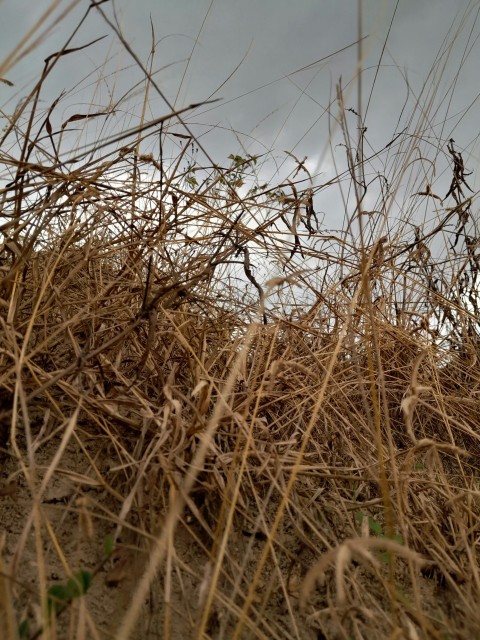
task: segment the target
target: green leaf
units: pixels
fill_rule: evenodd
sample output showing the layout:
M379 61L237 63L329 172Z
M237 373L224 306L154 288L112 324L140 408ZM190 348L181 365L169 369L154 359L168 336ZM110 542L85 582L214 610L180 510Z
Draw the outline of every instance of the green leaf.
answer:
M73 577L68 580L67 585L67 591L71 599L79 597L87 593L92 581L92 574L87 571L79 570Z
M92 582L92 574L88 571L80 570L68 580L66 585L60 584L54 585L48 589L47 596L48 607L50 612L54 610L58 612L66 605L74 599L86 594Z
M357 511L354 516L355 518L356 523L361 526L362 523L365 516L365 514L361 511Z
M368 519L369 528L371 532L378 536L383 536L383 529L380 523L377 522L374 518L369 516Z
M113 536L109 534L105 536L104 543L104 553L106 557L107 558L108 558L113 554L114 548L114 543Z
M29 636L29 623L28 619L25 619L19 624L18 629L18 634L19 640L27 640Z
M50 612L53 610L58 611L64 607L69 601L67 587L64 585L59 584L53 586L48 589L47 596L48 608Z
M231 154L227 157L230 159L237 165L241 164L245 162L245 159L242 157L238 155L235 155Z

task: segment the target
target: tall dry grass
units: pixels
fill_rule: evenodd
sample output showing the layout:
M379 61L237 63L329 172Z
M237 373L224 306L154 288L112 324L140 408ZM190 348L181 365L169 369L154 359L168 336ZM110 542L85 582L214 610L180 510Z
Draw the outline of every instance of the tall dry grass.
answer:
M80 111L62 121L57 118L60 102L48 100L42 89L64 56L77 54L71 43L50 56L34 89L10 117L2 135L0 368L2 445L0 616L3 638L388 638L480 638L479 507L479 258L476 199L460 146L439 138L437 161L450 168L449 193L437 193L433 165L427 174L412 161L421 144L423 115L368 158L362 116L347 112L341 85L331 113L346 149L347 171L319 186L300 161L281 184L261 184L257 156L233 153L225 167L194 151L196 137L184 120L195 106L96 140L86 148L70 147L72 130L98 119L111 123L115 109ZM345 225L337 232L323 230L315 210L318 192L338 188L345 194ZM383 165L383 185L379 196L368 177ZM151 70L145 67L145 102L156 90ZM430 220L417 224L415 215L421 205L428 209ZM390 223L403 189L403 214ZM365 211L367 196L376 200L375 211Z

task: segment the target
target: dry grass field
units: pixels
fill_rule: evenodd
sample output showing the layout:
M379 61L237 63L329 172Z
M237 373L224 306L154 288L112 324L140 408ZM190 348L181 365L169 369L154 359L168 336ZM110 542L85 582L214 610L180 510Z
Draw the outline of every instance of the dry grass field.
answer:
M218 163L192 151L198 144L184 122L195 106L151 121L145 116L136 128L90 141L90 148L69 148L69 132L116 116L107 109L81 107L73 117L57 120L59 105L42 91L64 57L78 55L68 40L63 50L52 52L33 90L7 119L1 133L0 376L0 638L8 640L118 639L313 640L401 639L470 640L480 637L480 274L478 203L460 144L438 138L433 162L426 159L431 140L423 148L422 125L429 115L419 109L410 119L411 126L369 156L360 116L346 110L341 85L331 115L343 139L348 170L326 184L315 185L301 161L280 184L262 184L258 177L259 158L242 152ZM323 230L315 212L318 193L330 189L347 194L343 231ZM145 105L158 88L145 67ZM438 192L436 167L447 179L447 189ZM363 209L366 193L377 200L373 211ZM177 155L165 150L175 131ZM9 59L0 73L8 90ZM403 212L395 224L388 222L398 206ZM423 223L415 223L418 210L427 211ZM382 165L384 181L372 181Z

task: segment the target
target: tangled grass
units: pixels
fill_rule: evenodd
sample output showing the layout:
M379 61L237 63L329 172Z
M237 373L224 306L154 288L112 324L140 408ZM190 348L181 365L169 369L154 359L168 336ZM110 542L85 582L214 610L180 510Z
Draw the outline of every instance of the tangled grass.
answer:
M63 149L70 127L94 118L111 118L113 110L77 114L53 128L56 101L43 113L39 107L42 88L62 57L71 53L67 47L47 59L42 77L2 132L2 165L0 359L2 484L0 488L1 527L0 618L3 638L331 638L474 638L480 635L479 508L479 254L476 193L471 191L461 151L451 140L443 146L453 176L445 199L436 193L433 174L407 173L421 132L404 131L374 157L384 165L386 187L372 213L363 209L372 162L352 140L340 85L336 118L347 150L348 171L320 186L297 175L308 170L300 161L281 185L262 185L256 172L258 157L232 154L229 166L197 162L190 149L195 137L188 129L175 157L165 158L171 123L184 123L178 111L123 134L99 140L84 152ZM313 207L319 191L344 185L348 179L356 209L341 232L322 231ZM385 225L407 175L404 216L390 228ZM428 205L431 221L412 225L419 201ZM157 153L139 153L145 142L158 144Z

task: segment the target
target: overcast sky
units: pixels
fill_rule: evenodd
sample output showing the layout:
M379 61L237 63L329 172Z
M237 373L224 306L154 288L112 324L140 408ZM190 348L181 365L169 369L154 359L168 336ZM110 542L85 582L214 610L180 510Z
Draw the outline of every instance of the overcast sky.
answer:
M210 98L222 99L185 117L207 151L220 165L230 153L260 153L273 148L280 165L287 149L300 158L309 156L309 168L325 177L332 168L327 152L329 113L336 115L335 92L341 77L347 107L357 109L358 1L346 0L222 0L117 0L114 4L123 35L143 63L148 66L152 42L151 20L155 41L154 78L167 99L178 108ZM425 135L445 142L453 136L472 170L478 168L479 101L479 0L363 0L363 111L369 103L365 121L370 149L381 149L406 123L436 61L437 95L430 106L425 92L416 111L428 108L431 118ZM144 94L144 85L118 102L143 76L99 12L93 10L70 46L80 46L104 34L107 38L74 56L64 57L42 92L45 107L63 91L69 92L56 112L57 125L76 112L117 105L116 124L124 128L137 125ZM55 26L39 47L3 75L16 86L0 86L0 103L5 113L11 113L40 72L45 57L63 45L69 33L89 4L86 0L78 0L67 19ZM4 0L2 4L1 59L5 57L51 5L48 0ZM150 97L148 117L154 119L170 111L166 104L153 90ZM62 0L43 28L71 4ZM104 3L100 8L112 19L112 3ZM471 177L474 185L479 183L476 175Z

